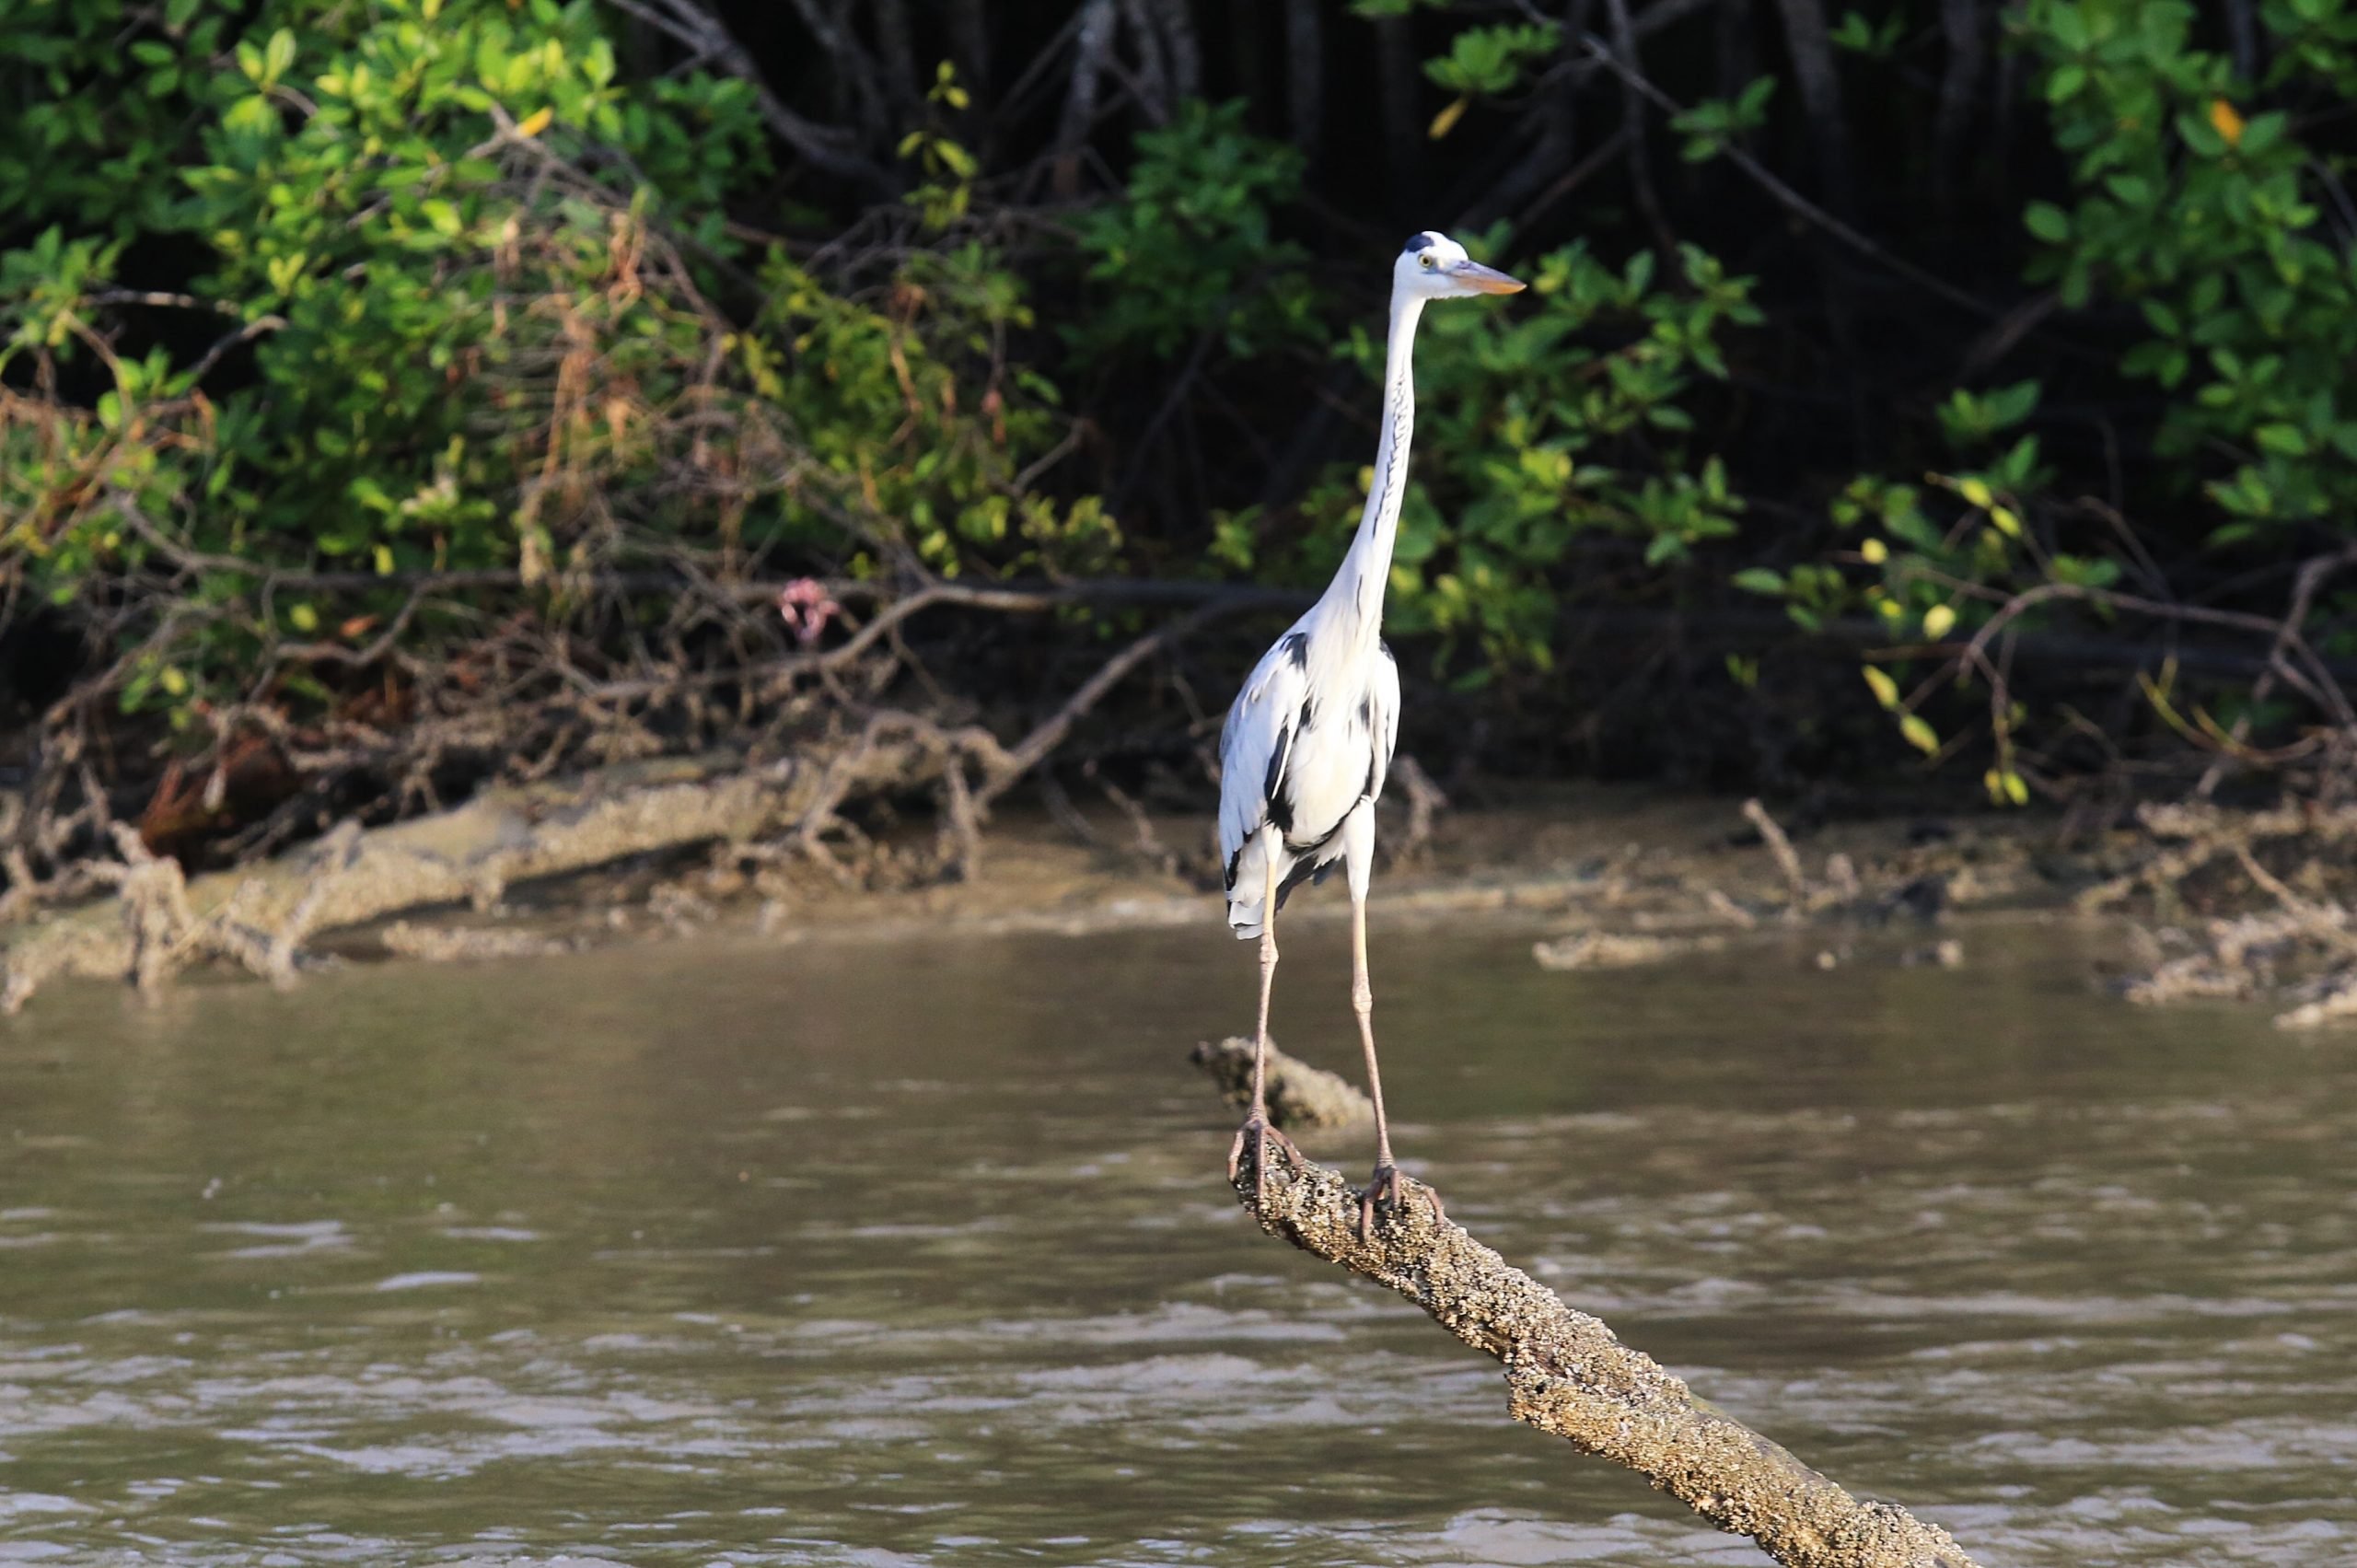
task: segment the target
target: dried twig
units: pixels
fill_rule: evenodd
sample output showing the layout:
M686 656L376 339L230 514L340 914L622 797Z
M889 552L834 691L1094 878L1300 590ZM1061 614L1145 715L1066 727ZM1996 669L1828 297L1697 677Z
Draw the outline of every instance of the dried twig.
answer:
M786 106L770 87L758 66L720 20L690 0L610 0L615 7L679 41L696 57L746 82L753 90L765 123L795 152L827 172L856 180L872 192L880 193L890 189L886 173L859 154L842 132L808 120Z
M1788 886L1793 907L1796 912L1805 907L1810 898L1810 884L1799 857L1782 829L1756 797L1744 801L1742 813L1757 829L1774 859Z

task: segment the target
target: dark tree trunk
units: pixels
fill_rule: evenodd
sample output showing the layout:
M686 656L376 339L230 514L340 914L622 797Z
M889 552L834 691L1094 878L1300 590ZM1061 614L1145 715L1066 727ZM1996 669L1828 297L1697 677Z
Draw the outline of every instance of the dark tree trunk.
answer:
M1080 160L1095 123L1102 75L1109 56L1118 20L1114 0L1088 0L1080 19L1072 75L1060 123L1052 166L1052 187L1058 196L1068 201L1078 193Z
M1934 201L1944 219L1951 219L1958 203L1962 175L1962 147L1984 61L1982 20L1976 0L1940 0L1940 19L1948 54L1942 78L1933 128L1932 170Z
M1376 39L1386 185L1392 196L1386 214L1398 222L1411 223L1427 221L1410 213L1424 199L1422 129L1418 112L1422 70L1408 17L1380 17L1373 22Z
M1623 84L1623 135L1626 141L1625 155L1636 203L1665 262L1673 259L1677 243L1653 183L1646 140L1644 103L1632 84ZM1631 74L1643 75L1626 0L1607 0L1613 52Z
M953 58L962 79L980 94L990 86L990 39L983 10L984 0L945 0L946 22Z
M1779 0L1797 91L1818 154L1821 198L1834 213L1846 218L1855 213L1854 191L1838 77L1820 0Z
M1321 149L1324 110L1324 45L1318 0L1285 0L1284 9L1288 126L1293 142L1308 164L1315 167Z

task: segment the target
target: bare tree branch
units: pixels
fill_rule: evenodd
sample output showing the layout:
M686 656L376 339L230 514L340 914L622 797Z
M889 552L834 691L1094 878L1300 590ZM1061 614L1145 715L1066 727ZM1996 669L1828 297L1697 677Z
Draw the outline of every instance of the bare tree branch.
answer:
M1892 253L1829 212L1805 198L1741 148L1729 145L1720 152L1781 205L1817 226L1844 245L1951 304L1983 318L1995 319L2003 314L1999 308ZM1604 41L1591 37L1585 41L1589 55L1666 114L1683 113L1684 107L1620 60Z
M988 783L977 794L977 802L984 807L1003 794L1060 745L1074 723L1143 660L1167 648L1230 608L1209 602L1183 617L1138 638L1105 664L1051 715L1002 758L993 760Z
M2269 656L2269 666L2253 683L2246 711L2238 716L2230 733L2232 740L2238 744L2248 738L2252 711L2269 701L2279 675L2288 672L2287 656L2301 638L2316 596L2327 579L2357 563L2357 543L2333 552L2313 558L2303 564L2295 579L2293 592L2281 627L2273 640ZM2206 800L2212 796L2234 760L2230 751L2222 751L2204 773L2195 791L2196 798Z
M1175 110L1177 99L1162 36L1146 0L1122 0L1122 12L1138 52L1138 73L1130 84L1143 112L1155 125L1167 124ZM1117 72L1120 69L1118 58L1111 63Z
M746 51L717 19L690 0L607 0L608 4L669 36L719 69L748 83L753 88L765 122L783 142L813 166L877 192L889 191L889 176L858 153L848 135L834 128L819 125L790 110L777 96Z

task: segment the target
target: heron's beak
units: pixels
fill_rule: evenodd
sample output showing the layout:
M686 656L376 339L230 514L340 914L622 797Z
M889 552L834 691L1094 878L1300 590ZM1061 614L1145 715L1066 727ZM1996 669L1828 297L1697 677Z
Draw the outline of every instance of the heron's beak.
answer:
M1469 260L1451 263L1446 270L1448 276L1468 287L1485 294L1510 294L1522 291L1527 286L1525 283L1508 274Z

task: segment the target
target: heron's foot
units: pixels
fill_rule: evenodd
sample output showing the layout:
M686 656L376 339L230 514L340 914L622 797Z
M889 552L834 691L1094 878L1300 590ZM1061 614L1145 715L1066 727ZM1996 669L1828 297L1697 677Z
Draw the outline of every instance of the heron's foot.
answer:
M1376 1166L1367 1186L1360 1191L1359 1234L1363 1240L1371 1235L1376 1205L1380 1202L1397 1208L1402 1203L1404 1193L1401 1175L1395 1165L1386 1162ZM1431 1205L1435 1222L1446 1218L1438 1193L1425 1187L1421 1193Z
M1252 1151L1255 1202L1257 1206L1265 1202L1270 1148L1271 1143L1282 1145L1290 1162L1300 1163L1302 1156L1291 1140L1270 1123L1264 1108L1253 1111L1237 1132L1228 1157L1228 1178L1232 1186L1240 1174L1244 1154L1248 1144Z

